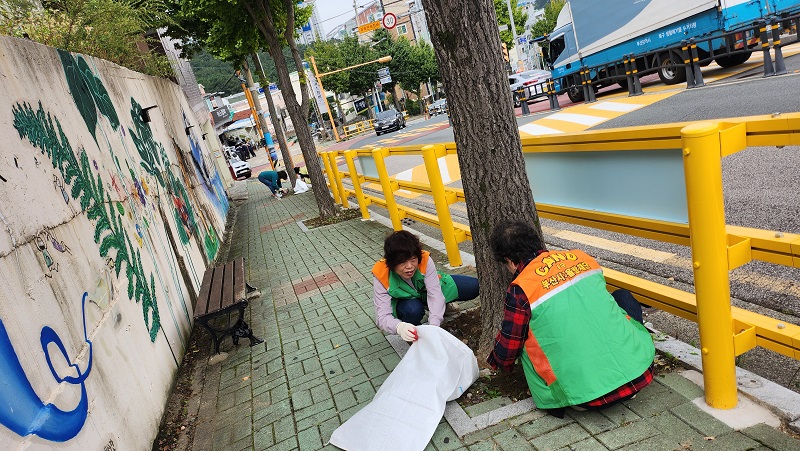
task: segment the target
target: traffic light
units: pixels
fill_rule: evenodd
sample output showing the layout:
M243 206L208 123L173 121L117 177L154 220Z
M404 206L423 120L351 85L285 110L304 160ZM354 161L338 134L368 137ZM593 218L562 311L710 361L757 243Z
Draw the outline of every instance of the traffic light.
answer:
M503 57L506 62L510 62L508 51L506 43L503 42L501 43L502 47Z

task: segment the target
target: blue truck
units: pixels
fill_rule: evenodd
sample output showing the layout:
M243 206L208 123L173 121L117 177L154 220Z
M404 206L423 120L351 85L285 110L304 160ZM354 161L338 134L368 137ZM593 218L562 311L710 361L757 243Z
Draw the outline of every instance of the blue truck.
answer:
M722 67L731 67L749 60L751 48L755 45L753 28L761 19L776 18L780 20L800 11L800 0L568 0L558 17L555 29L547 38L550 46L545 58L552 67L552 76L559 90L566 90L573 102L581 101L583 97L580 80L576 75L582 67L593 68L590 72L596 88L615 83L627 87L625 77L610 77L609 72L625 74L622 62L627 55L647 55L648 60L637 59L640 71L644 68L656 68L661 80L667 84L676 84L685 81L685 71L677 65L683 64L683 55L676 50L684 40L697 39L701 65L707 65L713 60ZM738 51L731 52L731 40Z

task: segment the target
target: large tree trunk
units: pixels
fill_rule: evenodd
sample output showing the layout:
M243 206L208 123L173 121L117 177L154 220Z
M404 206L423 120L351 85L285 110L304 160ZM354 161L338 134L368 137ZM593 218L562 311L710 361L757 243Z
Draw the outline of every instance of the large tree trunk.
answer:
M508 82L504 74L501 47L493 1L489 0L458 1L446 0L423 0L427 21L441 76L447 93L474 246L478 276L481 287L481 334L478 356L482 365L493 346L493 340L502 319L505 291L510 278L509 272L492 258L489 241L492 229L500 220L517 219L533 223L541 236L541 230L525 168Z
M292 120L312 184L312 190L319 209L320 217L328 217L338 213L331 194L327 186L316 149L314 141L307 123L309 103L307 91L304 87L306 80L306 76L293 34L295 29L294 16L294 0L285 0L284 5L287 15L286 29L281 31L289 46L299 74L301 87L301 103L298 103L292 86L287 64L283 56L280 35L277 29L272 11L268 8L265 2L258 2L259 11L252 10L247 3L245 6L268 44L268 50L275 63L278 79L278 85L282 92L287 109Z
M254 62L255 68L259 76L261 85L264 89L265 97L267 101L268 108L282 156L284 161L287 174L288 174L291 186L295 187L296 175L294 172L294 163L290 154L283 130L279 115L277 113L269 88L270 83L266 76L263 67L257 54L253 53L251 56Z

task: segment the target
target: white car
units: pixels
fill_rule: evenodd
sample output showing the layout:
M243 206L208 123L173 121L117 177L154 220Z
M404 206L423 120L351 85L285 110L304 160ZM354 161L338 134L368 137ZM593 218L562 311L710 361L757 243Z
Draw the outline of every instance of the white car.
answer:
M252 176L252 172L251 168L248 162L240 160L237 156L233 155L228 161L229 168L232 176L236 181L242 178L246 179Z
M544 70L530 70L507 76L508 77L515 108L520 106L520 97L516 90L523 87L528 101L546 95L544 88L544 84L551 76L551 72Z

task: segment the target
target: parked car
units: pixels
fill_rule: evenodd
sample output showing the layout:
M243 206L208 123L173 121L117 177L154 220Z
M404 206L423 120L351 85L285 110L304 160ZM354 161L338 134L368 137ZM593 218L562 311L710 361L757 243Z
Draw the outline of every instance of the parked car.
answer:
M246 179L251 177L252 171L250 165L246 162L239 159L237 155L232 155L228 160L228 164L232 177L236 180L242 178Z
M508 77L515 108L520 106L519 94L516 92L521 87L525 89L526 96L529 101L547 95L544 91L544 84L551 76L551 72L544 70L530 70L507 76Z
M398 130L406 126L405 119L402 112L392 109L390 109L377 114L373 124L377 137L386 132Z
M429 116L436 116L434 115L445 113L447 109L447 99L441 99L432 103L427 107Z

